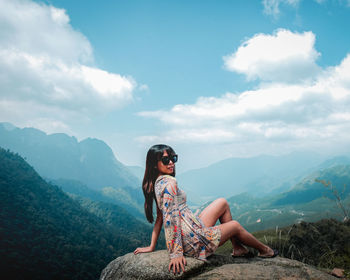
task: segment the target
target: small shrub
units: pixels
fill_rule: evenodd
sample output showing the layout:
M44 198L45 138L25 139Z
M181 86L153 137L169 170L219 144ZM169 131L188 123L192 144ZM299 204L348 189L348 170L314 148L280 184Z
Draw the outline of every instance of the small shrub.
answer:
M346 187L345 183L341 193L339 193L336 187L329 181L327 182L324 180L315 179L315 181L324 185L324 187L325 187L330 190L333 195L333 199L332 199L327 196L327 198L331 199L331 200L335 201L336 204L341 211L343 215L344 219L343 218L344 222L345 222L349 220L349 210L346 206L343 199L344 195L346 191Z
M315 223L309 223L303 222L295 226L291 232L287 244L296 248L293 253L293 258L318 267L329 268L340 267L349 270L350 268L350 226L348 223L344 223L331 219L325 219ZM296 254L296 249L301 253ZM290 257L287 253L286 257Z

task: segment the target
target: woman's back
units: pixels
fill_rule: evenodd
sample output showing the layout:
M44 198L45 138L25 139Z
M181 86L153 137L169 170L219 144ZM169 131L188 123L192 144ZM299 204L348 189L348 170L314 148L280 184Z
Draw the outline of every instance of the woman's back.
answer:
M213 253L220 243L220 230L216 227L205 227L199 217L194 215L187 205L185 192L181 190L177 187L177 182L174 177L167 175L162 175L157 178L155 185L155 192L157 203L163 214L163 222L165 230L165 235L169 252L171 257L175 257L183 253L184 255L191 256L204 260L208 256Z

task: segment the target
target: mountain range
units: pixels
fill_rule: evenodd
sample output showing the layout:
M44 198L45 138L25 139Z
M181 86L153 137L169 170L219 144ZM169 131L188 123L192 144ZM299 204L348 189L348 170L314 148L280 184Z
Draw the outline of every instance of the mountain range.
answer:
M228 198L228 202L230 206L233 217L245 226L248 230L252 231L263 230L269 228L285 226L298 223L302 221L317 221L323 218L334 218L338 220L343 220L345 216L350 216L350 164L344 165L333 165L328 168L321 169L310 174L289 190L279 194L273 194L263 197L255 196L247 193L241 194ZM344 206L345 213L341 207Z
M139 218L144 219L143 206L144 199L140 188L144 170L137 166L125 166L116 159L110 147L101 140L89 138L78 142L76 138L61 133L49 135L35 128L18 128L8 123L0 123L0 146L18 153L24 157L38 172L42 176L51 182L59 186L67 192L74 194L84 193L85 197L117 203ZM278 156L262 155L250 158L231 158L217 162L205 168L190 170L177 176L179 186L186 191L190 207L196 208L218 197L229 197L243 193L259 196L277 195L289 190L302 181L304 177L318 170L337 165L350 163L350 159L346 156L334 157L326 157L316 153L306 152L295 152L290 154Z
M142 223L122 208L117 205L109 203L92 201L86 198L77 197L73 198L65 193L58 187L48 183L40 177L37 173L23 158L18 155L0 148L0 253L0 265L2 273L12 279L96 279L107 264L116 257L131 251L140 246L148 245L151 233L152 227ZM159 242L161 247L165 245L162 237Z
M0 148L0 170L0 263L2 270L15 277L19 273L24 273L22 279L96 279L102 267L115 257L119 255L149 244L152 227L146 224L142 207L144 202L140 186L143 174L143 168L135 166L127 167L116 159L111 149L101 140L89 138L79 142L76 138L63 134L47 134L34 128L17 128L7 123L0 123ZM350 194L350 159L345 156L328 158L312 153L295 153L281 156L260 156L252 158L231 158L201 169L192 170L177 176L180 188L185 189L193 208L203 208L213 199L219 196L227 197L234 218L250 231L260 230L331 217L342 219L344 214L339 207L340 202L349 212ZM162 233L157 248L164 248L166 242ZM324 180L324 185L315 179ZM337 200L335 194L339 195Z
M0 147L16 152L26 159L29 164L31 164L40 175L48 180L69 180L76 183L76 187L83 185L106 194L105 196L112 196L116 202L134 214L141 216L142 214L143 196L141 190L141 182L128 168L116 159L110 147L102 141L97 139L88 138L78 142L75 137L71 137L63 133L47 134L35 128L26 128L20 129L8 123L0 123Z
M180 186L187 191L191 199L196 197L199 204L204 202L221 196L228 197L246 192L257 195L265 195L272 192L277 193L287 190L297 183L302 178L313 171L323 162L325 158L319 154L307 152L296 152L291 154L278 156L271 156L265 155L249 158L232 158L221 161L204 168L190 171L177 175Z

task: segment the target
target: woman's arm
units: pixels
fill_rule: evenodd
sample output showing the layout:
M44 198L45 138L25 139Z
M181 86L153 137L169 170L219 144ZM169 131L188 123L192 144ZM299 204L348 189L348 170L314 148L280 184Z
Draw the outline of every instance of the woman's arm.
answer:
M174 274L180 273L181 271L185 271L186 260L183 254L182 234L180 213L178 203L178 192L177 183L175 178L171 179L167 179L167 181L165 184L161 199L161 209L163 213L166 242L170 258L169 271L173 271Z
M154 251L156 246L157 241L160 233L163 221L162 214L158 207L157 208L157 216L152 233L151 242L150 246L146 247L140 247L135 250L134 253L135 254L150 252Z

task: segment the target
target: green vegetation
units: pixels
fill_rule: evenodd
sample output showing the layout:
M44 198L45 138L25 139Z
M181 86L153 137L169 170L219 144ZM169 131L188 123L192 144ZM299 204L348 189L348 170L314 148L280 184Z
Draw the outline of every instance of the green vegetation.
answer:
M0 148L0 265L3 275L9 275L11 279L97 279L102 269L112 260L116 257L134 250L136 246L148 245L152 227L148 227L148 235L146 225L138 223L131 215L127 215L121 208L110 204L96 203L82 199L74 200L57 187L47 183L18 155ZM128 224L135 227L133 232L130 227L126 232L116 226L117 223ZM136 242L135 233L144 232Z
M333 199L335 202L338 207L341 211L344 217L343 221L348 221L349 219L349 208L345 203L344 197L347 189L346 190L346 185L344 184L343 190L340 194L338 191L336 187L330 181L326 182L327 181L323 180L316 179L315 181L320 183L324 185L326 188L330 190L333 195ZM332 201L332 198L330 198L331 199Z
M138 246L149 245L152 227L140 221L143 217L143 198L139 188L130 187L135 181L119 163L115 164L110 152L104 144L91 139L79 144L84 149L84 154L76 154L77 141L62 135L54 135L47 145L49 147L42 162L42 151L36 155L35 148L28 156L43 170L50 169L45 175L53 173L58 165L62 164L72 172L71 177L60 176L66 174L64 170L49 178L77 178L76 180L68 179L48 179L51 183L45 181L19 155L0 149L0 267L14 279L96 279L104 267L117 256L133 251ZM345 189L339 194L334 186L342 186L350 182L350 165L333 165L307 177L293 188L281 194L262 198L255 198L247 193L238 195L228 199L234 218L264 242L279 250L282 256L300 260L317 266L329 268L336 266L348 269L350 261L348 207L350 200L349 189ZM94 190L87 186L91 177L82 180L83 174L96 175L93 186L100 186ZM217 252L227 253L232 251L231 245L227 243ZM118 177L117 186L113 186L103 179L109 176L112 181ZM28 142L30 147L37 147L35 139L30 135ZM162 233L158 245L159 249L165 247L164 237ZM38 138L47 137L35 131L27 130ZM59 153L58 161L48 158ZM73 159L66 161L67 152ZM110 158L109 162L101 163L106 158ZM100 167L104 172L96 172ZM56 144L50 143L53 138ZM327 219L319 222L322 217ZM17 134L22 131L14 130ZM113 171L117 166L118 172ZM12 141L10 136L8 143ZM331 181L335 184L326 183ZM271 181L267 179L266 184ZM324 180L314 180L320 178Z
M338 186L342 186L350 181L350 165L337 165L332 167L321 170L314 173L305 178L292 189L289 191L282 194L274 201L272 205L275 206L306 203L314 200L323 196L329 197L333 196L332 190L326 189L318 182L322 181L331 181L334 185ZM345 189L342 195L345 197L350 193L350 190ZM318 178L322 178L322 180L317 180Z
M350 272L350 222L342 222L332 219L324 219L314 223L308 223L304 222L280 229L263 231L254 234L258 239L272 247L276 248L281 252L280 255L287 258L295 259L314 266L324 269L332 270L334 268L343 268L347 274Z
M252 232L271 228L289 226L287 225L298 223L302 221L311 222L315 222L323 218L328 219L334 218L341 221L349 213L350 197L350 193L349 188L344 188L341 192L337 193L335 186L343 186L350 183L350 165L334 165L334 166L320 170L306 177L288 191L278 195L272 195L269 197L257 198L246 193L234 196L228 199L229 204L234 218L240 222L246 228ZM332 182L332 185L324 186L321 181L328 182Z
M123 189L118 189L111 187L106 187L101 190L97 190L89 188L84 184L79 181L75 180L67 179L59 179L55 180L49 179L47 181L53 184L58 186L65 192L74 196L84 197L94 201L106 202L109 203L116 204L127 210L131 214L136 217L144 221L145 221L145 218L142 206L143 206L143 203L137 203L133 198L131 194L138 192L140 192L141 186L139 190L131 189L127 192Z
M152 232L153 228L150 224L146 224L137 219L136 219L120 206L110 203L101 202L93 201L89 199L81 197L76 196L72 196L82 207L98 217L102 220L112 229L114 234L118 236L124 236L128 238L130 245L134 248L141 246L147 246L149 245ZM165 234L161 233L158 240L157 244L156 249L165 249L165 240L164 235Z
M338 267L350 270L350 223L344 223L331 219L329 220L322 220L315 223L307 223L303 222L293 227L290 233L289 241L286 245L289 247L293 246L295 249L290 252L287 252L286 256L293 257L298 260L320 267L331 268Z
M142 193L141 190L141 182L140 184L140 188L136 189L130 189L126 190L125 188L121 188L105 187L101 190L103 196L107 197L115 201L120 205L131 212L132 213L136 216L144 218L144 214L143 203L144 198L142 196L142 203L140 203L140 199L136 200L135 201L135 197L140 195Z
M345 183L350 177L350 166L337 166L318 172L317 176L323 177L332 178L339 184L345 185L343 189L340 193L334 184L329 181L317 179L310 176L290 192L285 193L282 197L289 197L291 202L285 202L284 209L280 207L271 208L271 202L275 200L267 200L264 202L246 195L246 194L234 197L228 200L233 210L240 213L240 218L249 215L255 219L259 216L269 221L263 225L274 223L285 227L280 228L277 226L273 229L268 229L257 231L254 234L259 240L271 247L279 250L280 256L301 261L305 263L313 265L323 269L332 269L336 267L345 269L345 275L350 275L350 228L349 211L350 199L349 192L346 187ZM298 193L307 196L308 203L299 203L295 204L293 199L296 189ZM232 253L232 245L227 241L217 252L225 255ZM275 217L264 217L261 213L275 210ZM296 223L291 226L284 226L286 222L293 220L296 219ZM304 214L298 219L292 216L293 211L296 216L298 212ZM315 194L318 191L317 197L309 196L311 188ZM322 216L333 216L338 220L329 218L320 220ZM304 219L317 220L317 222L306 222L301 220ZM248 206L255 202L255 207Z
M349 276L350 270L350 229L349 210L347 206L350 199L345 184L342 192L340 194L336 187L329 181L315 179L316 184L317 183L328 191L323 198L317 198L302 206L304 210L316 210L316 206L319 214L321 209L330 211L329 204L335 206L332 213L340 210L341 215L337 215L338 220L332 219L323 219L313 223L309 222L301 221L290 226L279 228L263 230L255 232L254 235L261 241L271 247L279 250L280 256L301 261L321 268L332 269L336 267L345 269L345 274ZM339 166L330 170L339 175L339 170L346 178L349 174L349 167ZM226 242L217 252L225 254L231 253L232 249L230 242ZM243 197L237 197L238 202ZM251 198L249 198L247 203L251 203ZM236 206L231 202L231 208ZM329 170L325 171L330 175ZM314 189L320 186L313 186ZM304 189L299 186L299 190ZM290 215L286 217L291 219ZM280 217L282 212L280 209ZM294 204L294 209L297 208ZM329 212L322 212L324 214Z
M0 147L8 149L21 155L43 177L49 180L55 180L66 179L81 182L86 186L95 190L101 190L106 187L111 187L119 193L112 198L117 201L119 205L123 205L130 213L141 216L143 212L139 206L143 204L143 197L140 180L133 175L128 168L116 159L111 148L101 140L89 138L79 141L75 138L62 133L57 133L48 135L42 131L34 128L17 128L13 126L9 129L9 125L0 124Z
M342 268L349 272L350 270L350 221L342 222L332 219L324 219L314 223L303 222L286 227L266 230L255 232L253 235L263 242L271 247L279 250L279 256L297 260L324 269ZM219 248L217 252L221 254L230 254L232 251L232 246L230 242L226 242L223 246Z

